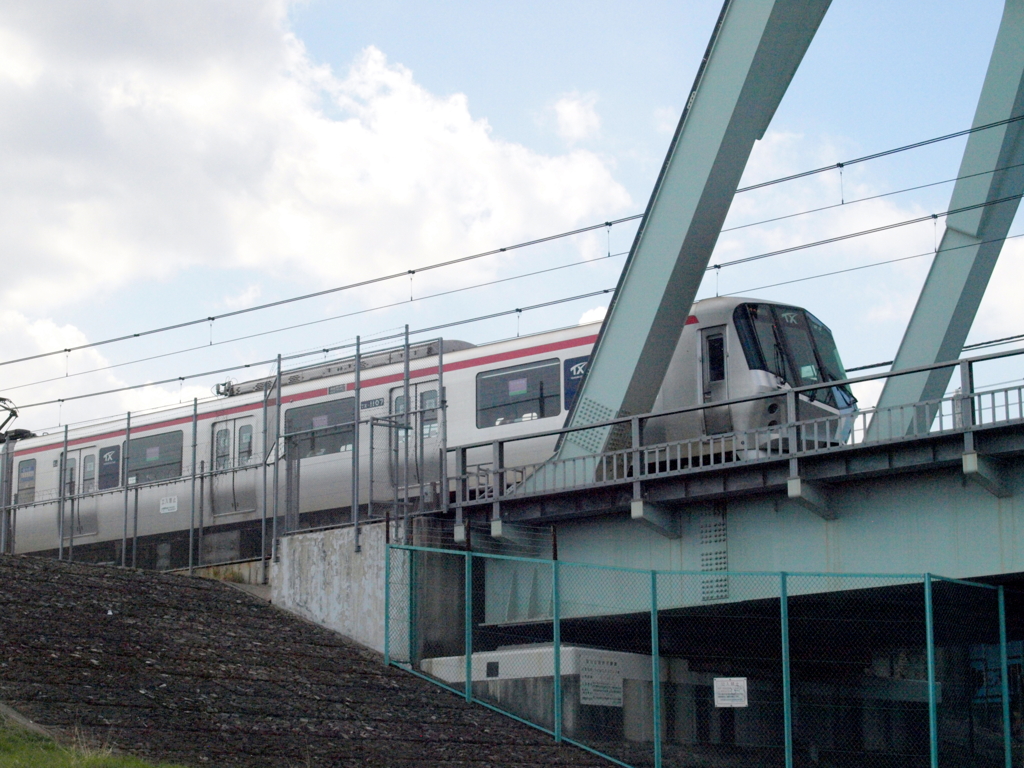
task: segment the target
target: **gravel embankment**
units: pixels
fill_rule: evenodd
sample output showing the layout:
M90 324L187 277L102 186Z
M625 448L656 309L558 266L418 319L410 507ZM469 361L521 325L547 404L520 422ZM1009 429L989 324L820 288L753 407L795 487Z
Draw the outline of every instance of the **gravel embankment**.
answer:
M461 699L409 674L384 667L380 656L324 629L309 624L220 582L23 557L0 556L0 699L44 726L146 758L195 766L446 766L605 766L609 763L573 747L554 744L550 737Z

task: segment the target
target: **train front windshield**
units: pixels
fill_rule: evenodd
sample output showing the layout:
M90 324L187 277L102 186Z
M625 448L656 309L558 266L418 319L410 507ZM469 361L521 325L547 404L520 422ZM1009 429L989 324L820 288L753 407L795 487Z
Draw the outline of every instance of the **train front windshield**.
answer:
M741 304L734 310L734 320L749 368L769 371L793 386L803 386L846 379L847 376L830 330L814 316L800 308L766 304ZM856 401L847 385L814 391L808 395L842 410L851 406Z

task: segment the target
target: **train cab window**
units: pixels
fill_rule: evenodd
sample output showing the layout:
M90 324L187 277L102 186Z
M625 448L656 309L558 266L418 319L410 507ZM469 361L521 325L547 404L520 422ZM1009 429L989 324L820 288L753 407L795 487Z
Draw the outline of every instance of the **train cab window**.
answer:
M350 397L291 409L285 412L285 432L288 436L289 454L292 458L305 458L351 450L353 442L354 399Z
M829 380L842 380L848 378L847 374L830 330L814 316L810 312L806 313L809 327L816 346L823 370ZM841 388L848 395L852 397L852 393L848 385Z
M35 499L36 469L36 458L19 461L17 477L17 492L15 504L26 504L33 503Z
M96 457L93 453L83 457L82 462L81 489L81 493L90 493L96 490Z
M798 385L807 385L819 383L822 379L805 315L803 311L786 307L776 308L779 319L779 324L789 356L793 372L793 378Z
M129 485L134 485L181 477L183 434L181 430L131 439L128 455L127 481Z
M110 446L99 449L98 489L103 490L118 487L120 480L121 446Z
M217 430L215 435L214 470L223 470L229 468L231 449L231 432L229 428L225 427Z
M253 451L253 428L250 424L239 427L237 435L238 451L238 466L244 465L249 463L252 457Z
M482 428L543 418L558 416L561 412L560 377L560 359L547 360L485 372L477 375L476 388L477 427Z
M775 331L775 318L770 304L741 304L734 312L734 321L749 369L769 371L781 379L789 380L782 344Z
M816 318L800 308L765 304L742 304L734 311L734 321L750 369L768 370L793 386L803 386L844 379L846 374L830 331ZM848 387L832 387L808 393L809 397L821 399L835 406L836 391L842 391L848 400L847 405L855 401Z

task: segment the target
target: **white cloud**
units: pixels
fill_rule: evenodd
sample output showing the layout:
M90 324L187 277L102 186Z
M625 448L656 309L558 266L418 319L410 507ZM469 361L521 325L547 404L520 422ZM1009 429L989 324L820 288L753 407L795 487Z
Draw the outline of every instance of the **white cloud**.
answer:
M581 316L578 323L580 325L601 321L605 318L607 311L607 306L598 306L585 311Z
M557 131L560 137L570 142L580 141L592 137L600 131L601 121L596 109L597 98L595 94L581 94L577 92L562 95L553 106L557 122Z
M669 134L674 133L680 118L680 114L677 109L670 107L659 107L654 110L653 117L653 124L656 131L660 133Z
M223 302L224 306L232 310L249 307L255 304L257 300L261 297L262 291L260 285L252 284L240 292L234 295L224 297Z
M66 398L84 383L88 391L103 391L121 388L130 383L115 370L103 370L111 363L96 349L84 349L68 355L60 354L2 368L3 394L19 407ZM54 429L70 422L116 415L122 418L125 411L137 411L210 396L210 390L204 385L183 384L178 386L152 386L93 398L24 409L15 427L37 430ZM60 325L48 319L31 320L16 309L0 310L0 346L4 351L4 359L13 359L87 344L88 339L78 328L68 324ZM78 374L97 369L95 373Z
M29 3L7 3L0 15L0 113L0 252L4 253L5 277L0 296L7 305L39 313L139 281L167 279L187 267L245 268L295 280L338 283L418 265L573 226L631 209L632 201L598 155L579 149L552 157L495 137L486 121L472 115L464 95L438 97L417 84L411 72L369 47L340 75L314 63L288 29L285 0L167 3L77 3L67 0L40 12ZM565 107L565 129L580 137L598 128L592 100Z

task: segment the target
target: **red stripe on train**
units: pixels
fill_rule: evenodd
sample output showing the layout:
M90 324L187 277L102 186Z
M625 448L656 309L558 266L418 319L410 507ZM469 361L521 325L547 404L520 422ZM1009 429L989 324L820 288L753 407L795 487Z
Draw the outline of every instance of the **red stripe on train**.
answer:
M556 342L454 362L444 366L445 372L481 366L595 343L597 335L583 337ZM199 414L198 421L220 418L244 412L262 409L262 402L236 406ZM192 416L184 416L131 429L134 434L191 423ZM68 447L96 442L125 436L125 429L69 440ZM282 397L282 405L328 395L328 388L321 388ZM404 373L361 380L361 388L368 388L403 380ZM63 441L47 445L15 451L14 456L22 456L63 447ZM438 374L438 366L410 371L410 380ZM347 383L345 391L354 391L354 383ZM273 405L276 401L270 400L267 405Z

